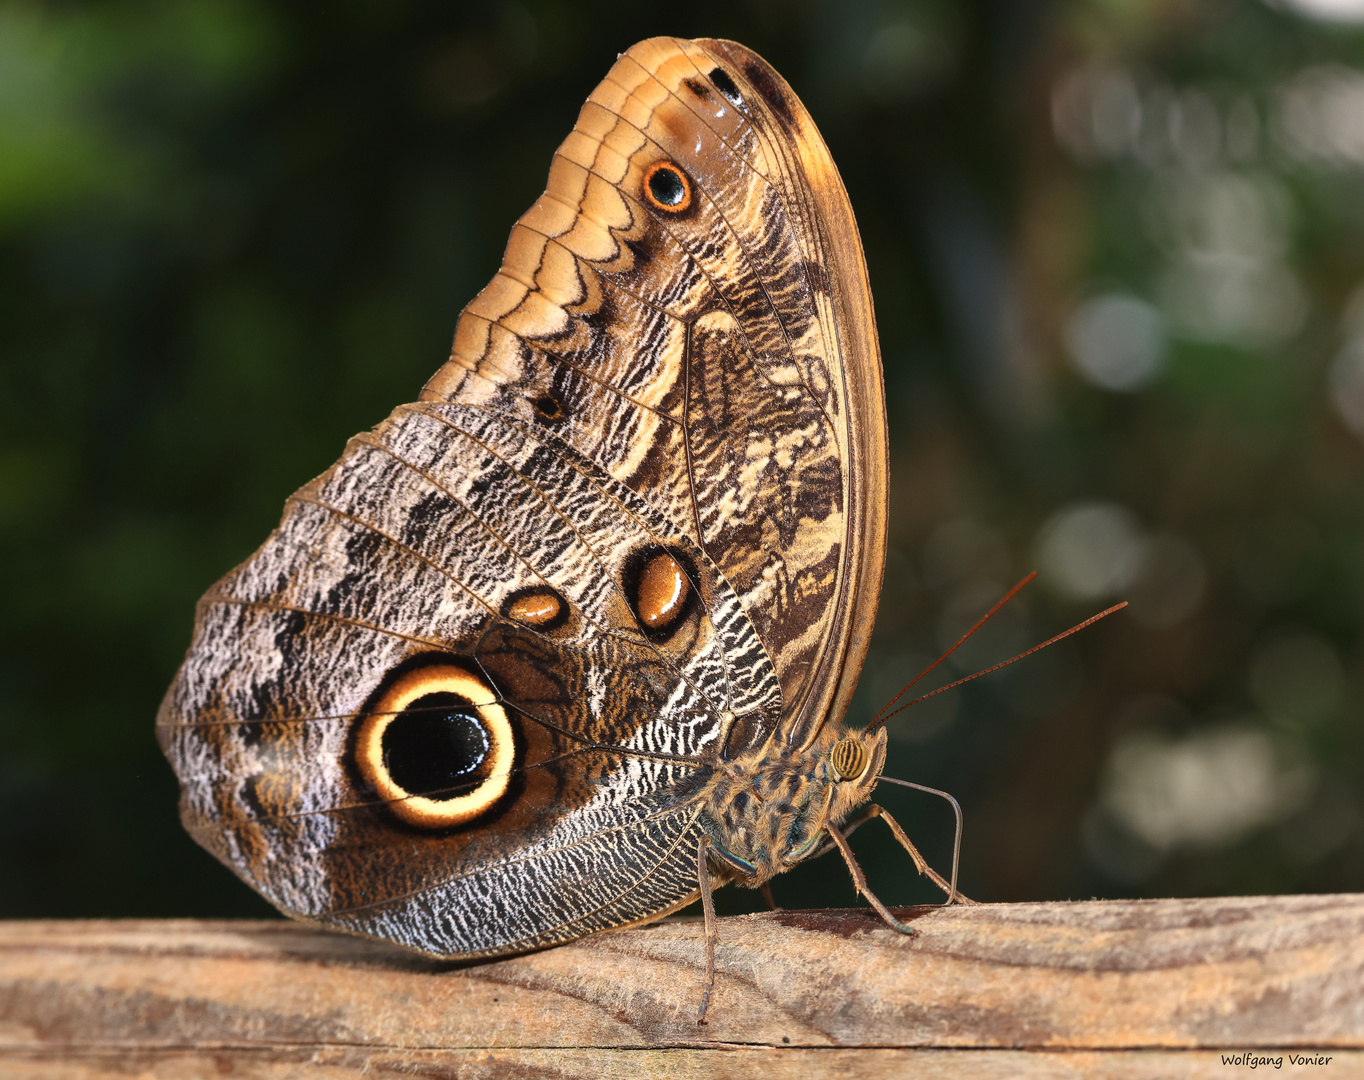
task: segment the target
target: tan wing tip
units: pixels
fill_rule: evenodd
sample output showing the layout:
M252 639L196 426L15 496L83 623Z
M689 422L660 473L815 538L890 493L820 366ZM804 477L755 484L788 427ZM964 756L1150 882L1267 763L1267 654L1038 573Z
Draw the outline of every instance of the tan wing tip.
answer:
M724 67L727 73L738 82L741 94L755 97L763 103L766 112L784 126L792 138L791 144L797 153L808 181L816 189L842 192L843 184L826 144L816 124L800 98L782 76L758 54L739 43L722 39L698 39L684 44L693 46Z
M693 44L724 65L728 74L739 82L741 93L753 95L762 101L770 112L794 134L806 138L817 131L809 115L799 98L786 81L772 66L754 51L736 42L723 39L696 39Z
M673 56L686 57L701 75L709 77L716 66L723 67L727 75L738 83L742 96L759 99L766 105L766 110L774 115L794 133L804 136L815 130L812 121L795 93L778 72L758 54L740 43L727 39L654 37L640 41L621 54L648 71L661 67L664 59Z

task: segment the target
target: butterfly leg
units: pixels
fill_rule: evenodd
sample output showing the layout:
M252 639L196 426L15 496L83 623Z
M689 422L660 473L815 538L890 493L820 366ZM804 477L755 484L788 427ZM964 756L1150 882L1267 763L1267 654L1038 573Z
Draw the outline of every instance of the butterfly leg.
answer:
M715 981L715 948L718 935L715 924L716 918L707 862L710 845L709 837L703 832L698 843L697 858L697 875L704 917L705 953L705 972L702 996L697 1015L697 1025L706 1024L705 1016L713 993Z
M898 840L911 856L915 864L917 872L928 877L950 897L947 903L957 903L965 905L974 905L978 903L958 890L953 894L951 885L929 866L907 835L890 814L877 804L872 804L847 824L842 831L845 838L862 825L875 818L879 817L884 819ZM825 854L836 846L831 841L816 852L816 857Z
M842 834L845 839L864 824L885 812L877 804L872 804L857 816L844 824L841 828ZM831 839L824 842L814 853L810 858L816 858L822 856L838 847ZM923 870L919 867L921 856L916 859L916 866L921 874ZM911 854L918 855L917 850Z
M948 895L947 904L957 903L974 906L977 902L964 895L929 866L907 835L891 815L878 805L872 804L862 816L868 820L872 817L880 817L886 822L895 837L911 856L919 873L927 876Z
M887 924L905 934L912 936L917 934L917 930L894 917L887 907L870 891L864 874L845 838L838 828L830 822L825 822L824 828L840 851L849 869L857 892L866 898L871 905Z
M769 911L779 911L784 910L776 904L771 891L770 883L764 881L759 888L765 902Z

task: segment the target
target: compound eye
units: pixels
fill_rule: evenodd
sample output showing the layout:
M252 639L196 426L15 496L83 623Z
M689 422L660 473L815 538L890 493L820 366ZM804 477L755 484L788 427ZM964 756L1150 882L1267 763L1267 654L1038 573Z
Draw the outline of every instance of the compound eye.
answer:
M856 780L864 774L869 764L869 754L863 742L857 739L845 738L835 743L829 754L830 763L838 779L845 781Z
M437 828L466 824L490 810L508 789L515 755L515 743L511 726L495 692L481 679L456 665L438 664L410 671L395 681L361 724L356 743L356 760L362 775L401 820L418 827Z

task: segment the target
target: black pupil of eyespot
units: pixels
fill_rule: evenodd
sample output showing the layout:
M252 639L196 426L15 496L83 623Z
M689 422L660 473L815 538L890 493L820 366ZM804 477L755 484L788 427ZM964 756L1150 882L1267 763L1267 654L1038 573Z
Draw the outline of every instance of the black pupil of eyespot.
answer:
M432 693L417 699L387 725L382 734L381 745L384 765L393 781L406 792L439 800L453 799L470 792L472 775L488 756L491 746L485 726L467 702L452 693Z
M681 176L672 168L659 168L652 173L649 180L650 191L655 199L660 203L667 206L675 206L682 202L685 194L685 190Z
M742 98L737 87L728 74L722 68L716 67L710 74L710 78L713 84L735 105L742 104Z

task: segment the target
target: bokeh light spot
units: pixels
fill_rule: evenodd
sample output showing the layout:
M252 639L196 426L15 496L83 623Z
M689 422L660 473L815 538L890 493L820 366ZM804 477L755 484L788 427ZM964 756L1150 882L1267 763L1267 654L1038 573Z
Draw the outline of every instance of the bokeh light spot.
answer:
M1065 327L1065 342L1075 368L1089 381L1108 390L1129 391L1137 389L1149 382L1159 370L1165 355L1166 341L1163 319L1155 307L1128 293L1107 293L1086 300L1075 309Z
M1311 789L1312 775L1307 765L1293 760L1262 731L1248 724L1227 724L1174 738L1152 731L1133 732L1120 738L1109 754L1100 802L1103 808L1132 833L1160 852L1183 846L1219 847L1235 842L1250 830L1281 818L1299 806Z
M1265 642L1253 654L1249 667L1250 688L1256 703L1270 719L1286 727L1295 729L1319 725L1332 719L1342 702L1344 687L1344 672L1334 646L1321 635L1307 631L1291 631Z
M1058 594L1073 599L1093 599L1112 595L1134 582L1142 570L1146 544L1139 521L1130 510L1114 502L1084 502L1064 507L1050 518L1038 532L1036 555L1041 579Z

